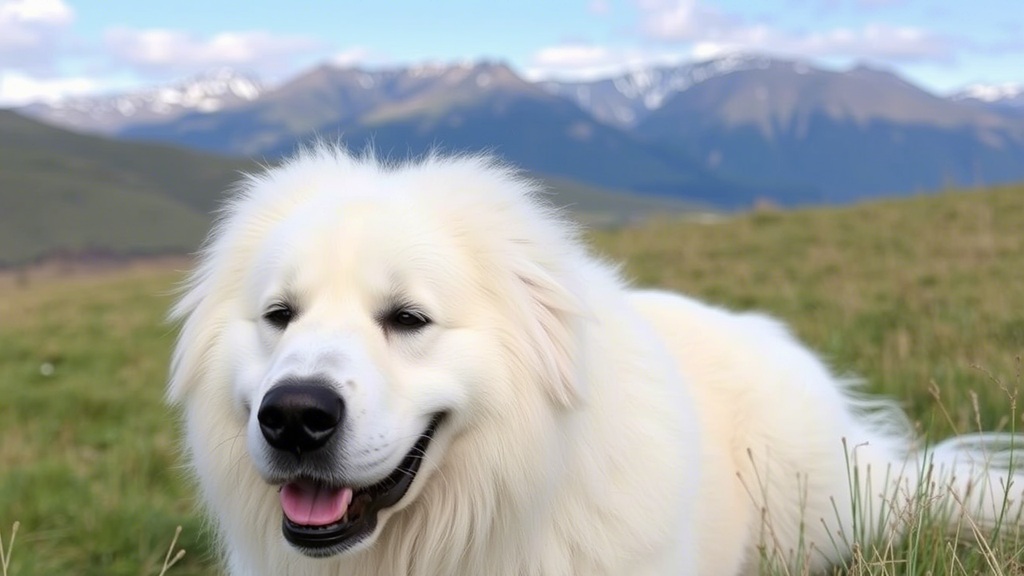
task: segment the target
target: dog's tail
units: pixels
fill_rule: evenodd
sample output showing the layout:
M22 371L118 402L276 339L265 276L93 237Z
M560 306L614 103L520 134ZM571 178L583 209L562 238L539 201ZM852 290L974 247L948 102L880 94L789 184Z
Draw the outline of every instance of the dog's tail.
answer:
M924 444L903 411L889 400L857 395L853 386L848 386L847 405L853 407L860 430L853 436L862 440L860 445L845 445L850 500L836 505L850 508L836 511L845 545L904 535L915 526L945 526L958 532L979 536L1008 527L1018 532L1024 530L1024 434L1015 432L982 432L957 435L936 444Z
M869 469L851 463L852 524L854 540L865 542L880 539L899 539L921 526L944 526L952 533L976 540L988 540L1001 531L1020 532L1024 525L1024 435L1007 433L979 433L956 436L935 445L922 448L891 464L880 478ZM844 548L849 549L853 541L846 541Z
M1024 435L1005 433L978 433L952 437L935 446L920 451L916 458L918 472L907 487L913 490L914 505L931 507L931 512L938 512L951 528L966 529L977 535L998 530L1005 526L1021 527L1024 516Z
M815 543L826 556L839 563L866 544L873 546L873 554L887 554L904 542L918 530L946 529L946 537L956 535L955 539L987 543L1002 535L1017 537L1024 529L1024 435L1007 433L979 433L953 437L936 445L905 452L903 458L895 455L896 441L873 455L890 454L869 464L861 457L872 452L869 444L847 448L850 500L838 499L833 501L838 522L827 527L825 541ZM945 537L929 533L925 537Z

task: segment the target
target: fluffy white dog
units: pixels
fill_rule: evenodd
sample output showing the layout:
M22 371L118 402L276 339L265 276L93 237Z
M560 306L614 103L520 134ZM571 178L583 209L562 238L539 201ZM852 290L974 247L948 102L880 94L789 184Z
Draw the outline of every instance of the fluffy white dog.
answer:
M759 314L737 314L670 293L632 291L614 269L587 253L570 225L536 198L535 185L485 157L431 158L399 167L322 146L245 181L219 221L172 316L184 323L174 357L168 396L185 407L188 449L207 505L216 521L232 575L726 575L756 573L762 558L819 570L849 554L854 540L897 535L927 486L938 486L939 503L971 515L973 522L991 523L1023 478L979 462L981 451L954 445L918 452L905 418L891 403L858 397L776 321ZM980 437L981 444L1006 441L1008 437Z

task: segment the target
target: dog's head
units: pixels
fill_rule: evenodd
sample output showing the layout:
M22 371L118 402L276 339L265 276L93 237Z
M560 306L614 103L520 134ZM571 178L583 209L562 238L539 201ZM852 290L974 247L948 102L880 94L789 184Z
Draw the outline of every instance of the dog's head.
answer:
M190 446L204 481L231 484L249 469L268 490L278 490L284 537L298 550L313 557L344 553L371 546L389 519L412 504L430 481L442 482L447 460L458 457L458 446L486 427L490 434L528 434L544 420L579 403L582 393L577 361L579 308L566 266L580 259L570 229L535 199L532 185L489 159L429 159L404 167L391 167L324 147L246 181L220 220L173 315L184 323L174 357L168 396L189 406ZM229 461L224 450L236 436L244 436L247 448L243 462ZM508 453L481 457L520 459L525 469L536 455L517 454L510 445Z

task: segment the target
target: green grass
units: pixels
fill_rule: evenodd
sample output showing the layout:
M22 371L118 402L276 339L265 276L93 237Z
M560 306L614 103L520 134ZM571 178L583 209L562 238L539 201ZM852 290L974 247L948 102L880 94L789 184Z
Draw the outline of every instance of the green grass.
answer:
M977 428L971 396L976 393L983 427L1009 429L1013 417L1007 391L1019 387L1024 331L1024 188L1006 188L835 209L753 214L714 224L670 221L594 234L594 243L612 258L627 261L626 270L639 284L672 287L736 308L761 308L784 319L840 371L865 375L871 390L899 398L923 430L936 438ZM177 525L184 526L177 546L188 551L168 575L217 574L209 532L194 510L194 492L180 468L175 414L161 402L173 332L162 320L179 274L171 270L135 269L89 277L0 279L0 532L6 544L14 520L21 523L7 574L18 576L60 574L132 575L159 574ZM867 549L850 574L1021 574L1023 541L1006 529L1003 538L993 540L995 569L990 568L981 547L967 543L966 533L952 543L926 518L905 543L893 543L880 558Z
M752 213L723 223L682 225L668 220L596 235L596 244L614 260L626 262L625 271L638 285L656 285L683 291L733 308L766 310L785 320L840 372L851 372L867 378L869 390L891 394L902 400L927 431L939 435L975 428L968 390L978 393L983 408L982 421L987 428L1006 427L1007 396L985 371L1011 385L1019 382L1020 356L1024 351L1024 187L1010 187L987 191L958 192L903 200L870 203L846 208ZM952 415L952 423L937 414L932 387L936 387Z
M0 309L0 462L0 530L6 531L15 519L22 523L9 574L158 574L176 526L185 527L179 545L189 551L171 574L212 574L211 550L200 519L194 512L192 491L183 480L172 411L163 405L161 396L173 331L161 320L170 300L166 294L178 277L175 273L147 271L68 281L51 281L19 287L4 286ZM43 375L45 363L53 367L52 376Z

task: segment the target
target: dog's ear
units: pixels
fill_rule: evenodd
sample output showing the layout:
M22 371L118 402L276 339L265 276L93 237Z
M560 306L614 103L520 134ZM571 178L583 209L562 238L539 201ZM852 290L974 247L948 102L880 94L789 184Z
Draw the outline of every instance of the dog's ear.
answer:
M203 377L216 343L217 333L224 323L216 307L211 304L208 292L211 279L201 267L190 280L184 292L171 311L169 320L180 325L180 330L172 356L170 374L166 394L167 401L173 404L180 403Z
M581 324L584 320L580 302L572 290L560 283L538 266L532 266L518 274L519 280L525 285L528 297L529 315L535 343L534 352L551 398L557 405L567 408L576 407L585 400L585 377L581 369L584 364L580 358L584 351Z

